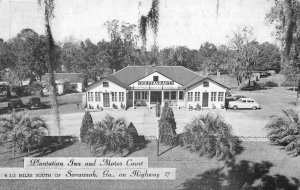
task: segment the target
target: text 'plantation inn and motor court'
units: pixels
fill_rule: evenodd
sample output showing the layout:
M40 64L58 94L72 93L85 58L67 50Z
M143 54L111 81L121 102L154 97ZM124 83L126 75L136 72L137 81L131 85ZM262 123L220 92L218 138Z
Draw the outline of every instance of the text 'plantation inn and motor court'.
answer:
M84 99L89 110L100 110L104 108L112 108L121 109L140 106L147 106L150 108L158 103L168 103L168 105L180 108L186 108L200 106L203 108L224 108L225 102L225 93L229 88L207 77L198 74L182 66L128 66L106 77L87 87L86 91L86 95Z

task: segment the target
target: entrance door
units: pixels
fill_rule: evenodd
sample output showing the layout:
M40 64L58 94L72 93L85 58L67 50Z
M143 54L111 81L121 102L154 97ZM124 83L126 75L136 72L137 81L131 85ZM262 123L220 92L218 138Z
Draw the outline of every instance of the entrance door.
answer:
M151 104L155 104L156 102L160 102L161 104L161 92L159 91L152 91L150 92L151 94L151 101L150 99Z
M202 101L202 107L208 107L208 99L209 93L207 92L203 92Z
M106 107L110 107L109 93L103 93L103 106Z

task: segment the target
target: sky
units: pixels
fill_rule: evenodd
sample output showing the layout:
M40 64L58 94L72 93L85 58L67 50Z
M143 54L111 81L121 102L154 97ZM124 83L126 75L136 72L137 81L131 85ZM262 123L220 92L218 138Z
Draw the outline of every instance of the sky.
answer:
M275 2L272 0L220 0L219 9L219 15L216 14L217 0L160 0L160 21L157 42L160 48L175 46L184 46L195 49L198 49L203 42L210 42L218 45L227 44L233 32L237 31L244 27L252 27L255 39L260 42L270 41L274 43L276 38L271 35L274 31L274 27L265 21L265 16ZM90 39L95 43L103 39L108 39L107 31L104 25L105 21L117 20L138 25L138 21L139 15L145 14L149 11L151 4L151 0L59 0L55 0L55 17L52 23L53 36L56 41L63 41L70 37L80 40ZM6 40L13 37L24 28L30 28L34 30L38 33L43 34L45 30L43 23L43 13L42 9L38 7L37 0L0 0L0 38ZM148 45L152 43L150 34Z

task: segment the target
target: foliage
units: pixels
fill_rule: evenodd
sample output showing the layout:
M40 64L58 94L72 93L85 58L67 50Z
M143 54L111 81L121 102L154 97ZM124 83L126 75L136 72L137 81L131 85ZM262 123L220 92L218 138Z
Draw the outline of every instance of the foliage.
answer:
M295 110L291 109L286 109L288 110L282 110L282 115L273 116L271 121L266 125L266 129L270 132L266 135L269 137L270 141L277 145L284 146L286 150L287 151L297 156L300 152L300 117L299 113Z
M94 132L91 137L90 141L95 154L100 154L104 155L109 152L117 153L122 154L125 150L129 151L129 152L133 150L134 146L134 142L133 135L132 133L131 135L132 129L128 128L128 127L124 119L118 118L116 119L109 115L106 115L104 119L100 122L96 123L95 129Z
M248 80L250 85L250 80L252 76L252 72L255 67L257 64L258 60L259 50L257 46L259 44L254 40L253 35L253 30L254 29L245 27L240 31L238 31L233 34L233 36L230 41L230 46L234 51L234 61L232 65L231 63L232 70L237 79L238 84L241 84L243 79Z
M48 131L47 126L42 118L33 116L26 112L22 112L18 114L14 113L8 118L0 118L0 141L1 145L7 148L13 148L13 155L15 150L23 152L32 150L37 148L43 136L47 135Z
M143 15L140 17L139 26L140 37L142 38L142 42L144 47L146 46L147 36L147 29L149 26L152 30L154 34L154 46L156 46L156 40L158 31L159 19L159 5L160 1L158 0L152 0L152 4L147 16Z
M215 157L219 159L229 158L233 156L236 152L238 144L236 137L232 135L232 130L230 125L226 123L222 117L218 115L214 116L213 114L209 113L208 114L204 114L194 118L185 128L182 138L182 142L184 146L192 151L197 151L201 157L205 155L209 158Z
M273 81L268 81L264 83L265 87L278 87L278 83L277 83Z
M163 107L162 109L162 113L159 122L159 141L163 144L173 146L178 144L178 137L176 133L176 124L173 111L172 108L168 107Z
M244 91L248 91L261 90L265 89L265 84L261 83L257 83L255 81L253 85L245 84L240 87L241 90Z
M93 120L91 114L87 111L86 111L82 121L82 124L80 130L80 138L83 143L89 143L90 136L94 129L93 124Z

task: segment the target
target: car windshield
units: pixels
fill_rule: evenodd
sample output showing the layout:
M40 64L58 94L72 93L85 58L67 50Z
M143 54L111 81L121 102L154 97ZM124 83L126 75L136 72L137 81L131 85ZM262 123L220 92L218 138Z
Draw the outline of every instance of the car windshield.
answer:
M33 101L40 101L40 98L36 97L31 99Z

